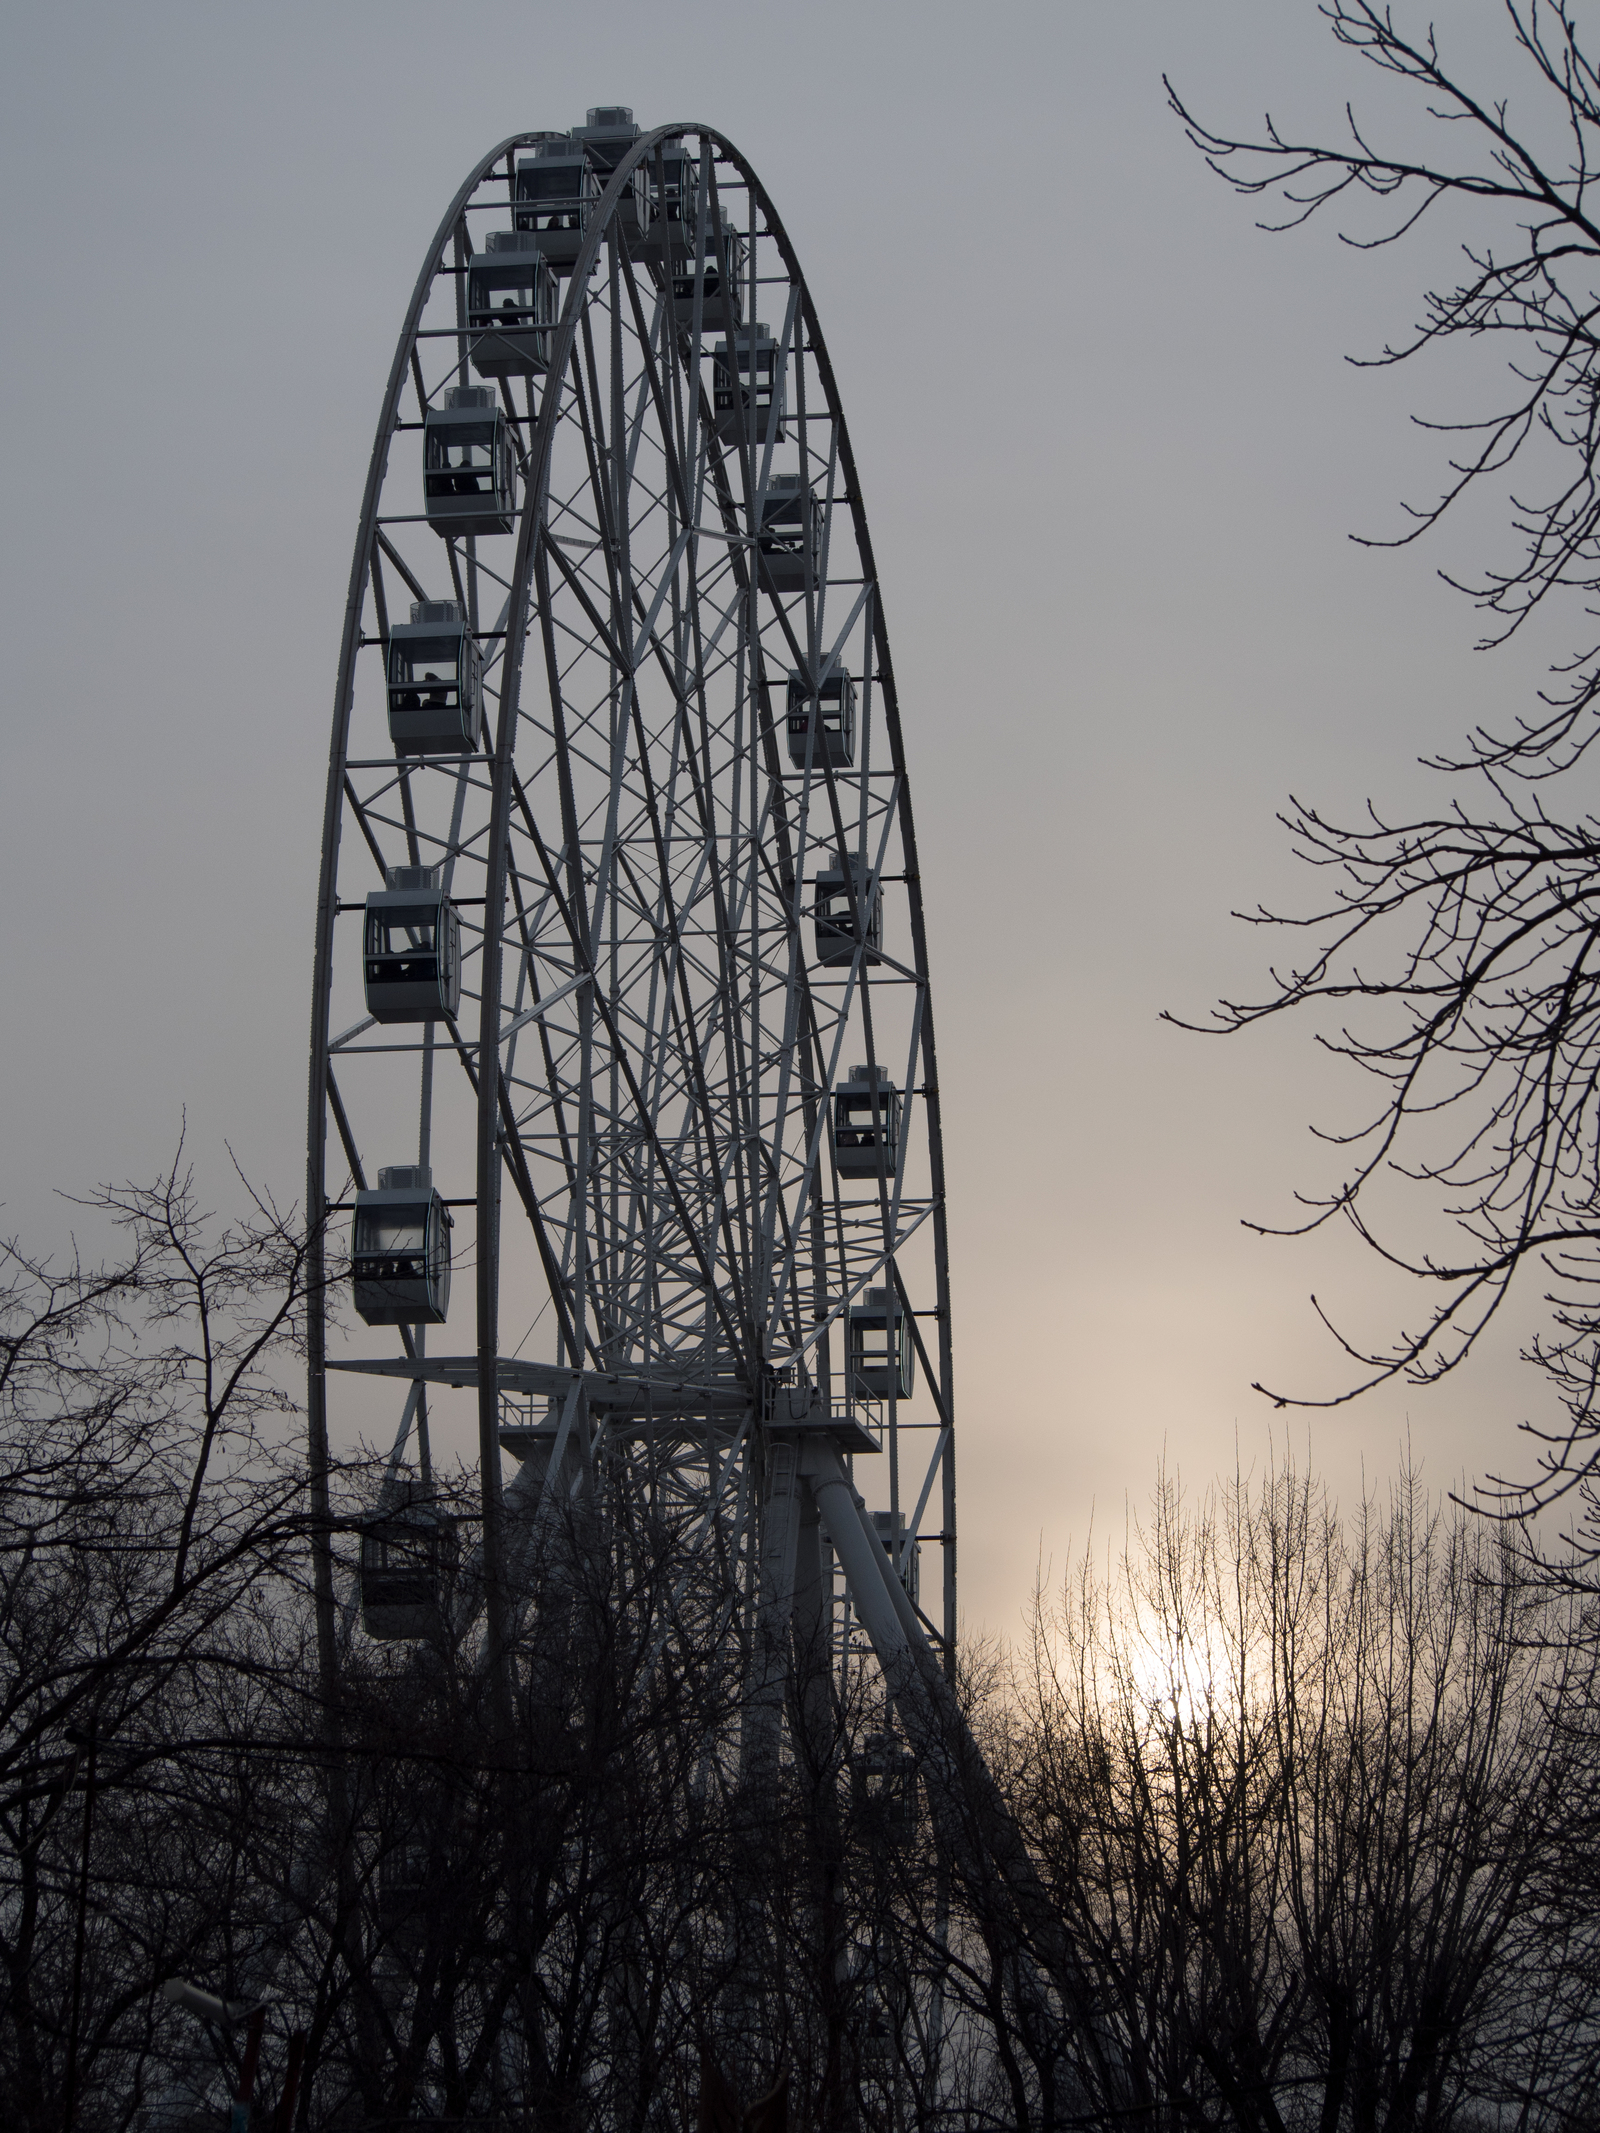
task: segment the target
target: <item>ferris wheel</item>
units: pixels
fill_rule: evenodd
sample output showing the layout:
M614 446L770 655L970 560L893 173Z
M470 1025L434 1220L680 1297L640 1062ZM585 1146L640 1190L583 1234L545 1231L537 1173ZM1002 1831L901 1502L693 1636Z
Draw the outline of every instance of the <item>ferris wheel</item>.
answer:
M362 1538L359 1615L369 1636L424 1639L438 1629L452 1534L430 1497L429 1387L476 1388L482 1528L474 1623L492 1677L519 1604L517 1534L562 1489L605 1488L642 1467L776 1635L748 1640L756 1677L800 1604L833 1650L868 1641L882 1664L924 1677L953 1661L956 1611L954 1402L943 1158L926 932L900 707L860 484L819 321L792 245L750 164L720 133L699 125L640 130L625 107L599 107L571 133L524 133L498 145L471 173L441 219L405 314L377 424L344 613L322 836L310 1055L308 1214L315 1250L309 1401L314 1489L326 1505L329 1438L355 1374L393 1380L398 1426L387 1482ZM348 1311L327 1313L321 1283L349 1234ZM324 1553L318 1595L325 1665L333 1665L334 1570Z

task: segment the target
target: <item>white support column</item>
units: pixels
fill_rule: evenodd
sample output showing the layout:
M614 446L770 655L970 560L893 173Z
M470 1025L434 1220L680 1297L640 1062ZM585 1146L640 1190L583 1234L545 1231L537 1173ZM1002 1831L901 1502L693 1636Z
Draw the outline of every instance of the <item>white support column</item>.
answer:
M832 1637L832 1583L825 1555L819 1511L811 1488L803 1480L798 1493L797 1544L793 1609L797 1718L808 1736L807 1755L813 1766L820 1769L832 1752L833 1730L831 1683Z
M775 1781L788 1661L800 1519L797 1446L793 1437L769 1437L761 1516L759 1583L750 1680L741 1751L741 1783L770 1789Z
M579 1575L574 1550L583 1544L577 1526L590 1508L592 1470L590 1413L576 1383L563 1407L562 1419L553 1440L536 1440L527 1450L505 1493L505 1535L508 1641L513 1641L535 1588L557 1562L565 1567L566 1581L575 1594Z
M868 1633L925 1784L937 1839L975 1905L1013 1941L1019 1989L1040 2007L1036 1965L1049 1976L1066 2023L1077 2032L1080 2047L1097 2059L1106 2092L1116 2095L1126 2087L1121 2044L1094 2008L1089 1980L918 1620L834 1444L819 1435L806 1441L800 1464L847 1578L857 1613ZM1083 2108L1089 2099L1079 2093L1072 2107Z
M896 1703L910 1692L915 1665L909 1632L895 1601L896 1593L906 1614L910 1608L857 1493L848 1480L840 1453L832 1442L818 1435L807 1440L801 1466L826 1530L846 1575L857 1614L865 1627ZM912 1615L910 1623L920 1641L921 1632ZM909 1723L910 1711L901 1714Z
M562 1419L553 1441L536 1437L528 1446L503 1493L505 1580L509 1640L527 1603L547 1533L561 1533L563 1518L585 1472L581 1438L589 1429L588 1409L581 1399L581 1381L574 1380L563 1409ZM483 1560L481 1545L471 1551L463 1564L454 1626L457 1637L467 1637L481 1612Z

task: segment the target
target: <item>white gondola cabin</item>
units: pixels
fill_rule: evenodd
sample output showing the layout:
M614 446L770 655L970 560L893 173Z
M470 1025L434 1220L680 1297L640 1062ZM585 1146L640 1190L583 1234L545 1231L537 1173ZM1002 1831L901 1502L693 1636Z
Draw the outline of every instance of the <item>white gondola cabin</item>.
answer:
M848 1082L840 1085L835 1092L834 1140L836 1165L841 1178L877 1180L881 1175L892 1187L896 1174L899 1147L900 1101L897 1089L883 1067L852 1066Z
M736 328L742 321L743 285L749 250L741 233L708 212L704 226L692 225L685 253L672 272L673 299L679 325L688 328L697 285L702 290L702 331L725 327L730 314Z
M388 715L391 740L398 754L468 754L476 752L483 730L482 676L477 646L456 601L413 601L410 624L391 627L388 651Z
M905 1513L875 1510L870 1515L874 1531L891 1564L895 1565L897 1552L899 1557L897 1573L903 1586L914 1606L920 1601L920 1553L916 1540L908 1540Z
M468 272L468 324L474 334L469 346L473 368L484 377L533 376L548 368L551 333L559 311L559 284L534 232L515 229L488 232L486 250L473 257Z
M764 564L761 580L779 594L804 591L809 571L814 582L821 568L822 501L814 492L806 496L799 473L773 474L761 498L759 548Z
M650 232L645 249L647 256L676 272L685 268L693 253L692 231L699 198L699 161L683 139L662 144L658 152L647 157L643 166L650 206Z
M379 1856L377 1884L377 1911L379 1927L387 1934L410 1938L425 1924L427 1900L430 1893L430 1853L427 1845L415 1839L401 1839L388 1846Z
M405 866L388 868L385 889L367 894L364 917L364 981L367 1012L379 1023L405 1023L455 1017L461 997L460 917L442 888L438 868Z
M621 105L589 107L584 126L572 129L572 140L582 144L596 170L602 191L627 151L641 135L631 107ZM643 168L636 168L628 181L617 211L619 225L631 252L649 229L651 204L647 177Z
M518 159L515 172L513 216L516 229L533 233L543 256L557 273L570 273L580 250L601 191L598 175L583 142L568 135L552 135L538 144L532 157Z
M898 2060L898 2052L894 2028L887 2014L880 2008L875 2008L867 2015L862 2032L860 2048L860 2065L863 2078L882 2086L892 2083ZM889 1839L897 1843L905 1841L896 1834Z
M866 917L864 964L879 962L882 943L881 897L877 894L865 861L857 854L849 854L847 870L837 857L833 866L815 877L814 929L816 962L823 967L849 966L854 960L858 948L857 913L864 908Z
M896 1296L887 1288L868 1288L863 1301L850 1307L848 1315L848 1351L853 1397L873 1400L908 1399L915 1388L910 1319Z
M426 520L441 536L507 534L514 530L516 502L516 458L510 427L490 387L456 386L446 389L443 406L427 409L424 427L424 504Z
M825 762L836 768L847 768L855 762L856 690L852 677L835 670L815 690L800 672L790 671L787 692L787 738L791 763L799 769L809 764L818 771Z
M731 345L726 339L716 342L713 352L713 401L717 434L724 442L741 445L746 441L747 427L758 445L784 439L785 375L778 365L778 347L768 327L758 322L753 332L736 332Z
M426 1325L446 1322L451 1278L450 1213L424 1166L412 1165L380 1169L378 1187L356 1192L351 1265L353 1303L359 1315L369 1325Z
M913 1751L891 1734L869 1733L863 1748L852 1757L852 1791L860 1819L872 1836L895 1845L908 1843L915 1834L918 1812L917 1766Z
M425 1640L441 1636L446 1624L458 1553L455 1522L425 1496L408 1488L402 1498L365 1521L361 1527L360 1597L363 1628L370 1637L380 1640Z

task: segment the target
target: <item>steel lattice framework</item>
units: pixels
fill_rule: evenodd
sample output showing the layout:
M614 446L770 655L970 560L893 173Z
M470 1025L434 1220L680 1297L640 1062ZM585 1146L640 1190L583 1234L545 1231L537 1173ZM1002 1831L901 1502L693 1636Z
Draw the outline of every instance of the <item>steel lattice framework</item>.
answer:
M362 505L341 645L323 831L312 1014L307 1210L317 1239L381 1161L427 1164L475 1238L475 1341L430 1358L423 1328L400 1332L401 1353L340 1358L407 1386L395 1461L427 1431L427 1383L477 1384L487 1653L492 1668L517 1580L506 1552L501 1443L526 1453L515 1487L538 1489L576 1455L602 1474L642 1458L754 1592L771 1585L760 1538L804 1441L881 1452L888 1545L907 1587L920 1535L942 1546L942 1592L920 1621L949 1662L955 1634L955 1498L950 1306L934 1025L918 862L894 671L855 462L818 319L791 242L747 160L712 128L669 125L636 139L582 208L541 375L490 380L516 465L505 537L441 533L426 517L422 435L454 388L479 384L467 285L492 231L513 217L518 161L549 136L514 136L481 161L448 207L416 284L389 374ZM362 1014L359 898L401 865L437 867L464 931L460 1014L395 1028ZM385 725L387 648L405 600L459 602L482 664L488 730L471 754L397 753ZM848 1315L870 1289L904 1312L921 1368L918 1404L870 1395L845 1360ZM839 1174L833 1093L860 1062L904 1093L898 1142L867 1180ZM328 1334L320 1309L310 1330L312 1464L326 1487ZM819 705L843 675L855 698L853 762L823 745ZM791 702L815 714L794 761L786 729ZM519 1352L533 1321L554 1354L536 1363ZM835 913L831 956L818 960L818 911ZM831 1607L836 1638L850 1618L845 1578ZM776 540L777 504L799 537Z
M923 2074L937 2088L950 1894L959 1889L1052 2063L1051 2029L1074 2029L1114 2098L1128 2095L1117 2036L964 1719L955 1688L955 1410L938 1080L919 869L894 673L855 463L817 317L792 246L747 160L707 126L628 127L592 156L588 136L516 135L482 159L447 208L416 283L389 373L363 499L340 649L318 889L308 1139L310 1455L327 1820L242 1963L253 1992L294 1964L325 1879L338 1882L332 1929L370 2010L411 1990L406 1924L472 1853L451 1851L461 1807L431 1748L406 1800L348 1805L341 1670L356 1601L338 1590L331 1515L330 1392L361 1372L404 1400L386 1482L362 1524L361 1608L373 1634L453 1642L483 1688L494 1795L535 1768L498 1758L515 1710L552 1712L548 1777L578 1738L549 1682L582 1687L584 1641L562 1631L563 1598L641 1503L671 1531L670 1578L640 1613L639 1682L689 1615L715 1681L692 1752L726 1758L736 1812L722 1905L730 2002L760 1996L746 1958L763 1940L759 1887L742 1854L771 1802L785 1721L827 1786L837 1773L831 1662L901 1729L869 1734L856 1771L907 1828L924 1794L937 1872ZM432 1622L374 1621L367 1544L429 1505L428 1386L476 1389L482 1544ZM472 1342L449 1316L428 1247L362 1249L366 1216L426 1189L428 1240L450 1205L472 1240ZM434 1736L459 1716L431 1654L384 1677L401 1695L383 1738L432 1700ZM216 2068L196 2039L152 2109L181 2117L209 2094ZM577 174L558 214L526 175L541 155ZM456 696L416 649L436 628L452 635ZM918 1545L938 1541L943 1592L919 1605ZM855 1983L874 1995L887 1976L870 1921ZM365 1946L349 1892L357 1853L378 1934ZM397 1333L336 1334L347 1273L358 1314ZM339 1220L354 1200L358 1222L347 1269ZM1082 2081L1064 2071L1060 2093L1083 2116Z

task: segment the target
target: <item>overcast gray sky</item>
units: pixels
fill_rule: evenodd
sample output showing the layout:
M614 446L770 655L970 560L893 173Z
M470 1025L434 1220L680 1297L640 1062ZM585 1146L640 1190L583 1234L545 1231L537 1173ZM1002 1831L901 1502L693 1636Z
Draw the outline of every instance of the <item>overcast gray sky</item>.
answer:
M963 1600L969 1624L1014 1632L1040 1556L1055 1563L1145 1501L1162 1448L1191 1482L1265 1457L1272 1420L1251 1379L1329 1389L1338 1365L1306 1302L1312 1288L1374 1336L1415 1313L1342 1243L1264 1243L1239 1227L1332 1175L1306 1124L1353 1119L1363 1093L1316 1063L1308 1030L1212 1044L1160 1025L1158 1011L1257 989L1268 948L1227 913L1300 894L1273 811L1291 790L1335 809L1423 788L1415 758L1524 700L1538 659L1472 657L1473 615L1434 572L1481 549L1488 520L1430 552L1371 554L1346 536L1395 528L1400 497L1432 493L1438 450L1407 426L1431 382L1348 367L1410 321L1422 280L1449 269L1445 232L1410 253L1355 256L1322 230L1273 239L1203 166L1164 107L1162 71L1216 124L1251 126L1266 105L1305 132L1333 133L1346 96L1391 111L1304 0L1121 0L1121 5L609 0L606 6L274 0L273 6L29 4L8 9L0 81L6 702L0 829L5 948L3 1221L37 1246L64 1239L70 1216L51 1192L153 1171L173 1151L184 1106L201 1173L225 1196L225 1139L251 1175L298 1196L319 809L342 603L372 428L403 307L442 205L483 149L515 129L580 123L588 103L628 100L644 124L703 118L749 153L799 246L844 394L886 595L921 839L942 1053L957 1323ZM1345 1499L1393 1473L1406 1435L1434 1485L1506 1460L1530 1397L1505 1340L1469 1380L1314 1417L1309 1451ZM1442 28L1482 65L1498 44L1492 0L1454 0Z

